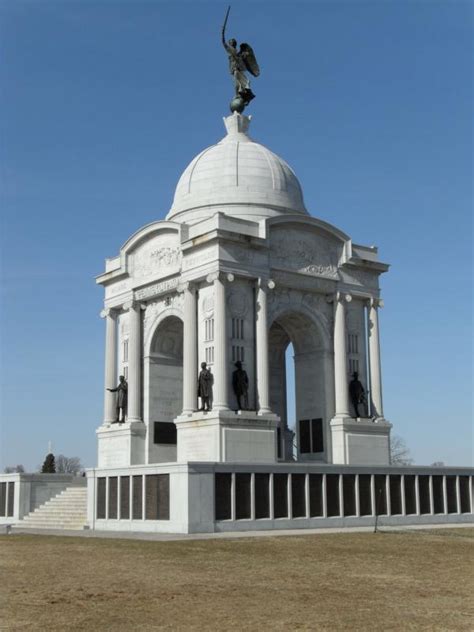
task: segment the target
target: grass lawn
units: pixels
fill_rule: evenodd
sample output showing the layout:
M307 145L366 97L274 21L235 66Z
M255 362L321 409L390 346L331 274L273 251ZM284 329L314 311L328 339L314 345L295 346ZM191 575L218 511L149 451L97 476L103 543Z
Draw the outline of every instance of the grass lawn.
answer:
M403 630L474 630L473 595L474 582L473 563L474 528L399 532L333 534L163 542L24 535L0 536L0 630L80 631L213 630Z

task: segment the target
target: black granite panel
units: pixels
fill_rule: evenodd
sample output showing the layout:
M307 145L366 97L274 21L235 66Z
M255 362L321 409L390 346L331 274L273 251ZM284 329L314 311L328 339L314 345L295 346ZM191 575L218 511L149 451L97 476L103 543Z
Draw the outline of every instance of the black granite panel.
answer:
M429 481L429 475L421 475L418 477L419 499L420 514L431 514L430 502Z
M402 515L401 490L401 475L389 475L390 497L390 509L391 515Z
M310 507L310 517L318 517L323 516L323 507L322 486L322 482L323 478L321 474L309 474L309 485Z
M154 444L160 444L177 445L177 430L176 425L172 422L164 422L154 421Z
M405 511L406 515L416 514L416 500L415 479L415 475L405 475L404 478L405 505Z
M460 509L461 513L471 513L470 491L469 488L469 476L459 476L460 488L460 497L461 507Z
M441 514L445 513L444 501L443 488L443 477L440 475L436 475L432 477L433 491L433 496L434 514Z
M281 432L281 428L279 427L277 427L277 458L282 458L282 445Z
M97 510L96 508L97 519L106 519L106 477L99 477L97 480Z
M236 519L250 519L251 515L251 474L247 473L236 473L235 478L235 490L236 512Z
M9 517L13 517L14 513L14 503L15 487L15 483L13 482L8 482L8 490L7 511L7 516Z
M158 475L145 475L145 520L158 520Z
M310 425L310 420L299 420L299 443L300 453L304 454L305 453L310 453L311 451Z
M108 500L108 519L117 519L118 503L118 477L109 477L108 480L109 489Z
M269 474L265 473L255 473L255 515L256 519L270 518L269 486Z
M120 476L120 519L130 519L130 476Z
M374 479L375 495L375 511L376 515L387 515L387 505L386 482L386 475L375 475Z
M447 504L447 513L457 513L458 509L457 505L456 482L456 476L450 475L446 477Z
M279 518L288 517L288 474L274 474L273 477L274 501L274 517Z
M7 484L6 482L2 482L1 484L0 482L0 516L5 518L6 514L6 508L7 488Z
M143 517L143 502L142 475L134 475L132 478L132 518L140 521Z
M355 475L343 475L343 494L344 516L355 516L356 514L355 484Z
M292 514L293 518L304 517L306 516L306 506L305 483L306 474L292 474L291 480L292 494Z
M327 516L329 517L340 516L339 490L339 474L326 474L326 492L327 512Z
M170 520L170 479L169 474L159 474L158 477L158 520Z
M361 474L359 477L359 508L361 516L367 516L372 515L372 509L371 486L371 475Z
M320 418L312 420L312 452L317 453L324 452L323 427L323 420Z
M215 520L227 520L231 519L231 506L232 478L230 473L215 473Z

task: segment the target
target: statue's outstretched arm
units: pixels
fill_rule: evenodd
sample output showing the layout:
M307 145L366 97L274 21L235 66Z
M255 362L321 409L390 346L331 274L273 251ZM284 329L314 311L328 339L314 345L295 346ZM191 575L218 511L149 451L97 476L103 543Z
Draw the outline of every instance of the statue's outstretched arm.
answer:
M230 11L230 4L227 10L221 33L222 41L224 47L227 51L228 47L225 38L225 32L228 19Z

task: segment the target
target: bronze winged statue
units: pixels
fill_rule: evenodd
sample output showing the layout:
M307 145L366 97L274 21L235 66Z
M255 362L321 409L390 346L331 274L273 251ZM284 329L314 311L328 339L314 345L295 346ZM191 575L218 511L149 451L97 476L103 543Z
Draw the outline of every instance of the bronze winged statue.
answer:
M229 61L229 71L233 78L235 90L235 95L231 102L230 107L231 111L235 111L241 113L255 96L250 87L250 81L246 74L247 71L255 77L259 77L260 71L253 49L248 43L240 43L240 50L237 49L237 41L233 38L226 42L225 36L225 32L230 10L230 5L227 10L222 30L222 43L228 55Z

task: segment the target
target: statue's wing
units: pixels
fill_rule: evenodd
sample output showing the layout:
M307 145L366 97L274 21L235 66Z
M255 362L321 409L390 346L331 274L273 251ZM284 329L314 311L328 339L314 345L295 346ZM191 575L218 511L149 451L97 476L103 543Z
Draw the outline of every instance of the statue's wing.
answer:
M260 73L259 65L258 64L254 52L252 48L249 44L245 43L240 43L240 55L247 69L253 76L258 77Z

